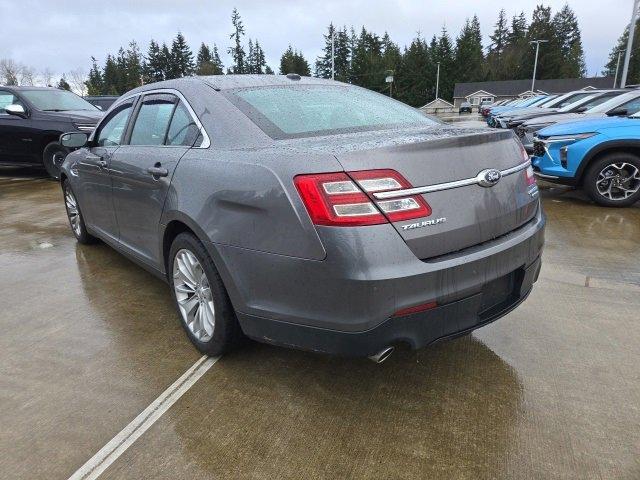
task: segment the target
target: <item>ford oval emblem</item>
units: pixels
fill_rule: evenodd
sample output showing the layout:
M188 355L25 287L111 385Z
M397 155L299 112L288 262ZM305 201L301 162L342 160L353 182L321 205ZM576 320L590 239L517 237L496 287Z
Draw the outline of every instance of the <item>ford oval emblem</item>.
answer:
M502 176L501 172L496 169L487 169L480 172L477 177L477 182L480 186L485 187L492 187L497 184L500 180Z

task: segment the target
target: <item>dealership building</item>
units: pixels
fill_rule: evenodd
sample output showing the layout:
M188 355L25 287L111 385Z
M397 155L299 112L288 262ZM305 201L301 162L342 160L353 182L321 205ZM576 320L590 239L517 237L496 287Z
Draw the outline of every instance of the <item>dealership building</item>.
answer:
M484 101L494 102L500 100L521 97L526 97L537 94L561 94L576 90L581 90L613 88L614 82L614 77L591 77L589 78L555 79L535 80L535 91L531 91L531 79L456 83L454 90L454 109L458 109L461 103L468 102L473 106L477 106Z

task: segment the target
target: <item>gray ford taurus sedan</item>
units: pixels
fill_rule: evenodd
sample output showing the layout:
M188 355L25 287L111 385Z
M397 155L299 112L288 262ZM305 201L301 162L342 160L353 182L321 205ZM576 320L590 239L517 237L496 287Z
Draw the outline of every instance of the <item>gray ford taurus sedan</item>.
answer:
M62 135L62 144L75 149L64 162L61 178L69 221L78 241L86 244L98 238L168 282L187 335L201 352L217 355L233 346L242 335L273 344L335 354L386 358L396 344L406 344L417 349L440 339L467 333L506 314L526 298L539 274L545 222L529 160L519 140L511 131L463 129L447 126L401 103L359 87L321 79L271 75L227 76L186 78L147 85L126 93L113 105L88 139L81 132Z

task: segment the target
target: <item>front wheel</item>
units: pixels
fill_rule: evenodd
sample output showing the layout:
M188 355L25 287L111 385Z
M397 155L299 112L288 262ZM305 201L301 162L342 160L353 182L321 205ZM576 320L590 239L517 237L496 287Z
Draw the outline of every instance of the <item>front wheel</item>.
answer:
M190 233L182 233L176 237L171 247L168 264L170 285L176 307L180 314L183 327L191 341L200 352L214 356L222 354L236 345L242 336L237 319L226 290L214 264L201 242Z
M607 155L593 163L585 175L584 188L592 200L601 205L611 207L628 207L640 199L640 157L630 153L619 152Z
M43 152L43 164L48 174L53 178L57 180L60 178L60 168L69 152L69 150L57 142L50 142L45 148Z

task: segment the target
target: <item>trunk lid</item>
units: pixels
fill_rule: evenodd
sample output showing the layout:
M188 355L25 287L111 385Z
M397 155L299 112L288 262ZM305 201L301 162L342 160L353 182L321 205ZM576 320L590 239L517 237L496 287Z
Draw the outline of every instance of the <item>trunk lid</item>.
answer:
M307 146L314 149L331 150L346 171L385 169L397 170L414 187L423 187L476 178L484 169L496 169L502 171L521 165L525 162L517 139L512 131L494 130L462 129L442 126L428 129L379 131L342 136L341 142L334 136L306 140ZM427 259L461 250L493 239L516 229L527 222L535 215L538 203L537 195L530 195L525 170L504 176L493 187L482 187L478 183L421 194L433 211L430 216L392 223L398 232L418 258Z

